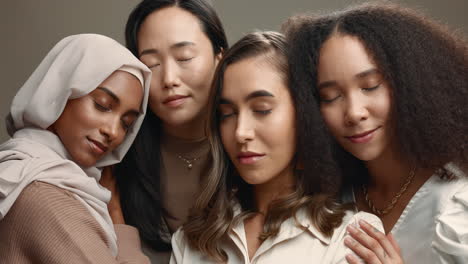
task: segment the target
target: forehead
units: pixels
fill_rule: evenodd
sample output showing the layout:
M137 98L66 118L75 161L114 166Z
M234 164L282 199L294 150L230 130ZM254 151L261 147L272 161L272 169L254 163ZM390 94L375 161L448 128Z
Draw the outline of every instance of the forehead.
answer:
M118 70L113 73L98 86L100 87L104 87L118 97L119 101L123 103L127 103L132 106L138 109L143 96L143 89L142 85L140 81L137 77L130 73L125 71ZM95 89L92 93L100 93L99 89Z
M270 92L276 97L290 94L286 84L283 73L279 72L278 68L274 66L272 62L262 56L258 56L256 57L244 59L228 66L224 74L222 96L226 99L237 100L235 99L241 100L254 91L263 90Z
M371 68L375 68L376 66L361 40L356 37L345 35L334 35L324 43L320 51L318 73L319 77L323 82L326 79L334 79L335 76L354 75Z
M144 21L138 33L139 46L144 46L154 44L156 45L171 44L178 42L190 40L195 41L206 35L202 30L201 23L198 18L189 12L178 7L168 7L156 11L149 15Z

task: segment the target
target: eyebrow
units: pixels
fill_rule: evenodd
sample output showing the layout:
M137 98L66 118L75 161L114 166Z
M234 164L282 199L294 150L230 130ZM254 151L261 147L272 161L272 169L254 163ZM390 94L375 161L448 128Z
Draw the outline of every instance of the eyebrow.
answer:
M357 74L356 75L357 78L363 78L369 76L369 75L378 74L379 72L376 68L372 68L372 69L367 70Z
M195 46L195 43L193 42L187 41L183 41L174 44L170 46L170 49L177 49L188 46ZM139 56L140 57L147 54L158 54L159 52L159 50L152 48L151 49L147 49L142 51Z
M355 78L361 79L373 74L377 74L380 72L375 68L371 68L373 69L366 70L355 75ZM326 81L324 82L323 82L318 85L318 90L329 87L338 85L336 81Z
M274 95L269 92L265 90L259 90L251 93L245 97L244 101L246 101L246 102L255 98L262 97L274 97ZM220 104L232 104L232 100L231 102L230 100L225 98L221 98L220 100Z
M109 95L112 99L118 103L120 103L120 100L117 95L108 89L104 87L97 87L97 89L99 89L103 91Z

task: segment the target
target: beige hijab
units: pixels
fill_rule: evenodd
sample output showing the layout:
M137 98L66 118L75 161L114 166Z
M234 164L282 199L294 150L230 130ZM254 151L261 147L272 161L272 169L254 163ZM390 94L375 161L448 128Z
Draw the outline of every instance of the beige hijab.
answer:
M108 213L107 204L110 199L110 192L98 184L101 172L98 168L120 162L132 143L143 120L146 110L151 74L150 70L136 58L124 47L117 42L105 36L93 34L82 34L67 37L57 43L14 97L6 123L11 139L0 145L0 220L5 216L24 188L33 181L40 181L55 185L68 191L87 208L103 228L107 236L107 242L113 254L117 255L116 237L111 219ZM91 92L116 70L126 71L138 78L144 90L144 96L140 110L141 114L127 134L122 144L98 162L95 167L83 168L74 163L58 137L46 129L56 121L61 114L68 100L81 97Z

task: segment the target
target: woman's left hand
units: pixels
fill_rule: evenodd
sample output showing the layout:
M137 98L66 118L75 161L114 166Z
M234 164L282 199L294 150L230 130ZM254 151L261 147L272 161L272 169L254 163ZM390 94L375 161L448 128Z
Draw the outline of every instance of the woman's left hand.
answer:
M357 228L350 225L347 229L352 238L345 238L345 245L350 248L353 252L368 264L402 264L403 262L401 255L401 251L392 234L386 235L375 228L363 220L359 220L359 224L362 230L362 231ZM347 261L351 264L363 263L355 255L350 254L346 256Z
M125 224L125 222L120 202L120 196L119 192L114 175L112 173L112 167L108 166L103 169L100 181L99 182L101 185L111 191L111 199L108 204L108 210L112 220L114 224Z

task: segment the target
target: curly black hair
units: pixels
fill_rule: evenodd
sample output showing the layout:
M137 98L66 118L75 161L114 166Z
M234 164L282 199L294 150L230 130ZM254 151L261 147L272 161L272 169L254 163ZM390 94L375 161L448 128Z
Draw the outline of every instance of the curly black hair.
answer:
M302 15L293 17L283 24L283 30L287 38L290 80L290 87L298 91L309 91L304 97L312 97L316 102L310 111L319 111L319 104L317 70L321 48L326 40L335 34L349 35L357 38L361 41L392 89L394 101L392 110L395 121L395 132L402 155L416 166L431 168L439 168L449 161L454 161L467 165L468 111L466 104L468 97L468 69L467 42L464 36L458 35L447 27L432 20L415 10L389 3L367 3L349 8L343 11L321 16ZM361 162L337 146L337 153L348 175L353 174L354 182L368 173ZM323 120L319 120L319 125L323 125Z

